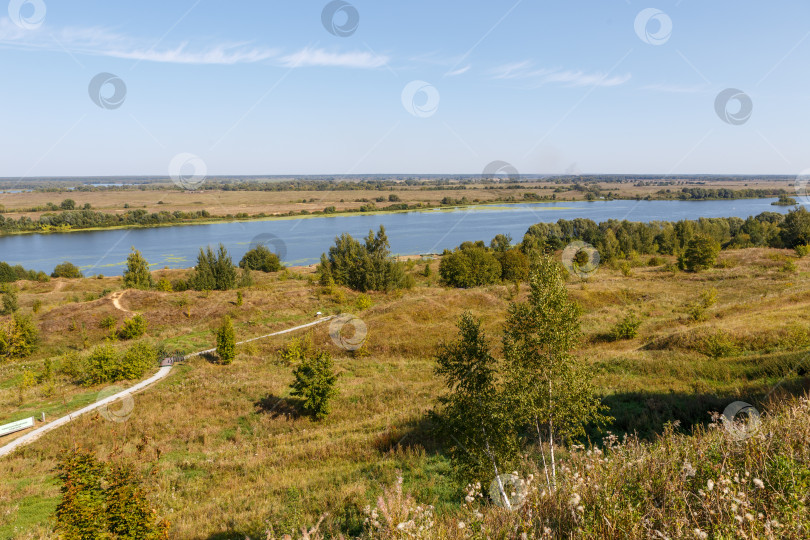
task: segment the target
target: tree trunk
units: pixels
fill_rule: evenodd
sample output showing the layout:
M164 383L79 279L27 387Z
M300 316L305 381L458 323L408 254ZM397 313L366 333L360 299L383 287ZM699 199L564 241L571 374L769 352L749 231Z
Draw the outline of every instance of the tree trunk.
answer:
M543 442L538 419L535 415L535 423L537 431L539 446L540 444L541 455L543 463L544 471L548 488L551 490L551 485L549 476L548 467L545 457L545 454L543 446Z
M485 429L482 427L484 437L486 452L492 463L495 474L495 478L499 492L507 510L512 511L511 503L505 492L502 481L500 477L496 461L491 451Z

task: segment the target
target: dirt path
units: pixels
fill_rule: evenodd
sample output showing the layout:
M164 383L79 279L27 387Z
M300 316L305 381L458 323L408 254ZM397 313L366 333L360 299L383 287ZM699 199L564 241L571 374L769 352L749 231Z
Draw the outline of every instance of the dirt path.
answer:
M85 414L139 391L166 377L172 370L173 364L165 367L160 367L157 373L151 377L123 391L91 404L81 409L53 421L12 441L7 445L0 447L0 457L10 454L17 448L35 441L43 435L59 427L69 423ZM250 339L237 343L237 345L267 337L279 335L314 326L332 319L333 315L319 319L313 322ZM207 353L213 352L215 348L190 354L183 357L184 360Z
M63 281L58 281L52 292L54 293L59 292L64 288L65 284L65 282Z
M111 294L110 298L115 308L125 313L131 315L135 313L125 308L121 305L120 300L127 291L123 290L124 291L118 291Z

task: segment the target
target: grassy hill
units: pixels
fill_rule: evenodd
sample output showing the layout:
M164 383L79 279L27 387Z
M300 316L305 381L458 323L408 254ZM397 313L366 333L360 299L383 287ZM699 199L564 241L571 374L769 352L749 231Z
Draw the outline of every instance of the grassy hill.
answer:
M45 412L49 420L94 401L107 385L85 388L59 373L52 382L25 387L26 372L41 373L46 358L54 359L56 371L64 354L93 349L108 333L98 322L111 315L119 323L133 313L141 313L149 323L148 340L164 342L169 349L190 352L213 347L213 329L226 314L233 318L239 340L313 321L315 313L351 312L362 318L369 330L365 345L354 353L335 346L325 324L312 332L313 343L333 353L340 376L332 414L320 423L302 415L290 394L291 370L277 353L293 336L274 337L242 346L234 363L226 367L198 357L174 369L168 378L134 398L134 410L124 423L111 422L94 412L0 461L0 538L48 538L60 490L53 471L61 454L75 447L89 448L102 458L123 457L151 472L156 509L171 522L171 538L265 538L270 527L278 535L312 525L327 512L320 528L325 535L358 533L366 516L362 510L403 476L403 489L421 504L435 506L436 537L458 536L457 521L467 519L463 489L452 480L449 463L425 418L441 388L432 371L437 343L455 336L455 321L465 309L484 319L489 335L496 335L511 300L524 297L527 287L495 286L465 290L442 288L437 281L438 261L432 261L432 278L422 276L423 263L410 266L418 284L412 290L369 294L372 306L359 310L357 292L318 286L312 269L298 268L275 274L253 273L257 283L243 291L244 305L236 306L236 292L185 292L125 291L114 304L111 295L122 287L120 278L18 282L22 312L30 313L37 300L42 306L34 316L43 338L39 351L29 359L0 365L0 424ZM577 352L593 366L596 384L615 420L612 433L637 432L643 441L653 441L669 422L677 421L679 433L697 426L702 433L693 438L673 433L656 443L636 442L616 453L625 457L602 467L600 485L616 485L647 460L674 475L662 456L673 448L691 448L692 465L717 464L719 432L708 430L710 414L737 400L747 401L766 414L778 398L807 390L805 353L810 342L810 259L796 259L792 251L769 249L723 250L718 268L697 274L674 273L664 265L672 260L636 258L624 270L603 266L587 283L573 277L568 283L570 294L584 307L584 338ZM786 410L779 429L781 444L806 449L790 458L807 467L807 404ZM610 329L631 312L642 320L636 338L611 342ZM559 516L572 514L570 508L551 510L562 501L537 494L533 516ZM628 495L620 523L643 523L649 508ZM483 518L492 528L516 518L486 507ZM611 498L581 489L578 494L598 508ZM567 456L572 471L587 465L584 451ZM644 536L646 529L611 531L612 537ZM704 309L696 308L715 289L717 302ZM163 270L154 273L174 280L187 272ZM807 524L806 496L795 511ZM733 472L712 468L715 483ZM637 478L633 489L659 491ZM594 443L606 434L591 430ZM569 523L572 532L586 521ZM609 522L619 514L603 513Z

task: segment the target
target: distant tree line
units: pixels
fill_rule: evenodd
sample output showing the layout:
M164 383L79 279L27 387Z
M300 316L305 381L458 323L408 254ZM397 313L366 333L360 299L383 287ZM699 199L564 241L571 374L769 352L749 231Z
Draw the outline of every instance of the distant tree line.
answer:
M589 219L560 220L555 223L540 223L530 226L520 246L521 252L528 253L533 249L544 251L561 249L574 240L582 240L594 246L599 252L602 260L626 257L632 253L678 255L683 252L690 240L697 235L706 236L718 243L722 249L754 247L793 248L810 244L810 212L801 206L785 215L769 211L746 219L734 217L728 218L704 218L674 222L655 221L647 223L613 220L597 223Z
M5 234L19 232L44 232L93 228L104 228L126 226L146 226L180 222L190 220L210 218L210 213L205 210L193 212L185 212L179 211L150 213L142 209L128 211L123 214L111 214L88 210L68 210L55 214L43 214L35 221L25 215L16 220L0 215L0 234Z

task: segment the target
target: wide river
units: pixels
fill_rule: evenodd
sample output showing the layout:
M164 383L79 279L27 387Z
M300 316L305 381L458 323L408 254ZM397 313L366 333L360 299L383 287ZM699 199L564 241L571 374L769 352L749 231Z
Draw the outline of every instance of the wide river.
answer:
M154 269L194 267L200 246L225 244L236 263L258 238L279 254L287 265L304 265L316 262L339 234L346 232L357 238L365 237L371 228L376 231L381 224L385 226L393 252L402 255L440 252L468 240L489 240L498 233L507 233L519 242L531 224L581 217L598 222L613 219L645 222L654 221L673 221L703 217L747 217L767 211L785 213L791 208L770 205L776 199L744 199L715 201L586 201L481 206L402 213L299 218L162 227L46 234L31 234L0 237L0 261L50 273L56 264L68 260L81 267L85 274L118 275L122 273L127 255L132 245L142 252Z

